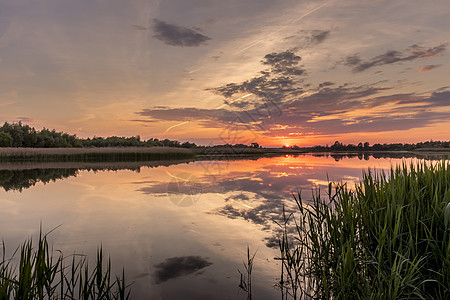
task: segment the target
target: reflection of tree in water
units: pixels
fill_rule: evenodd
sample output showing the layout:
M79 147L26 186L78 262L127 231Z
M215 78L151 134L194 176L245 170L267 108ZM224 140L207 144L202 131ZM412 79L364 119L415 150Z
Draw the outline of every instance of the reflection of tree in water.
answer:
M193 160L168 160L166 161L130 162L100 163L101 164L94 163L94 165L76 164L77 163L55 168L39 164L32 167L25 165L14 165L10 166L6 165L0 165L0 185L6 192L11 190L20 192L24 189L27 189L33 187L39 182L45 183L53 182L71 177L76 177L80 171L93 171L94 173L100 171L112 171L127 170L140 173L141 167L155 168L161 166L168 166L176 164L187 163L191 162Z
M78 175L78 169L28 169L26 170L0 170L0 185L5 191L14 190L21 192L23 189L27 189L31 187L36 185L36 183L41 182L45 184L51 181L55 181L59 179L62 179Z
M23 189L27 189L34 186L39 182L45 183L53 182L71 177L76 177L80 170L94 171L105 170L116 171L123 168L53 168L41 169L38 168L34 169L6 170L0 170L0 186L6 191L12 190L21 192ZM139 168L126 168L130 170L139 171Z
M371 158L377 159L406 158L415 158L429 160L439 160L443 158L443 154L437 153L416 153L394 152L356 152L352 153L338 152L330 152L326 153L312 153L311 155L315 157L332 157L336 161L342 160L346 158L351 159L356 157L360 160L365 159L363 160L368 160Z

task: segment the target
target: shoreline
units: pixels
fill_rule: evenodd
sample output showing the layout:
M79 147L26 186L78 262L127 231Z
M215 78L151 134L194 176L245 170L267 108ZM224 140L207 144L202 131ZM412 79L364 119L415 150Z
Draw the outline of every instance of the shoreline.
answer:
M266 157L273 157L285 155L304 155L342 157L361 157L366 158L370 157L379 158L383 157L404 158L412 157L428 159L437 159L450 157L450 149L428 149L409 151L348 151L318 152L296 149L274 148L241 148L221 147L197 148L152 147L106 147L102 148L0 148L0 169L4 169L8 165L49 165L61 167L68 166L72 167L77 166L89 167L104 166L116 166L135 162L134 166L138 165L151 167L170 164L206 160L256 159Z

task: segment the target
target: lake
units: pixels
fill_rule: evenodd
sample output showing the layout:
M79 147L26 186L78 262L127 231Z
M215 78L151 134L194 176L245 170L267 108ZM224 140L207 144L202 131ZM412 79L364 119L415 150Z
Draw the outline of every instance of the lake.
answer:
M0 234L10 255L26 238L38 236L41 223L45 233L55 229L49 236L54 248L60 250L67 256L74 253L86 254L94 260L97 247L101 245L111 257L113 272L119 274L124 266L128 282L132 283L132 299L245 299L245 294L239 290L239 270L244 271L243 262L246 258L248 245L251 252L256 252L252 279L255 299L280 299L279 292L274 288L280 267L277 261L277 226L274 221L280 219L283 205L294 207L293 194L301 191L304 200L311 199L312 188L320 188L325 192L328 181L346 181L351 188L367 168L386 170L392 165L418 160L414 158L375 158L371 156L307 155L287 156L254 159L137 163L121 163L106 165L49 164L39 165L0 165Z

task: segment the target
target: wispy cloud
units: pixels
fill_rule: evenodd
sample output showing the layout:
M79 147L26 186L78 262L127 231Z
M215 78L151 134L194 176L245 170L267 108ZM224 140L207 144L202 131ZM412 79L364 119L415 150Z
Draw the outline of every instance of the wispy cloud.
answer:
M17 117L17 120L22 121L26 123L30 123L34 121L34 119L29 117Z
M425 48L417 45L412 45L407 49L402 52L394 50L389 50L382 54L365 61L357 54L347 56L344 62L346 66L352 67L353 72L361 72L374 67L379 66L414 60L418 59L429 58L437 56L442 54L447 48L447 44L442 44L437 46L429 48Z
M442 66L443 65L424 65L419 68L419 72L428 72L433 70Z
M388 84L388 80L364 84L350 83L339 83L323 78L323 81L314 85L305 82L308 71L302 64L302 57L297 53L301 51L294 48L289 50L267 53L260 61L262 70L254 76L240 82L230 82L220 86L207 89L218 95L223 96L224 104L216 109L210 109L191 107L156 107L143 109L135 114L156 122L176 121L181 122L193 121L205 128L224 128L231 124L244 126L248 129L268 137L314 135L332 135L356 132L378 132L396 130L405 130L428 126L449 118L450 92L443 90L426 95L417 93L401 93L389 92L397 87L393 84ZM352 67L353 72L361 72L373 67L439 56L446 50L447 44L426 48L414 44L403 51L388 51L369 60L363 60L357 55L348 56L343 64ZM319 43L326 39L329 31L309 31L311 43ZM441 65L428 65L421 68L425 71L435 69ZM278 114L273 114L270 109L277 109Z
M296 48L299 49L303 49L315 46L325 41L330 35L331 30L302 30L298 32L298 34L286 37L285 40L290 40L294 42L294 43L298 45Z
M154 19L153 34L154 32L153 38L157 39L168 45L174 46L187 47L195 47L204 44L209 40L211 40L211 38L207 36L200 33L196 30L172 24L167 23L158 19Z

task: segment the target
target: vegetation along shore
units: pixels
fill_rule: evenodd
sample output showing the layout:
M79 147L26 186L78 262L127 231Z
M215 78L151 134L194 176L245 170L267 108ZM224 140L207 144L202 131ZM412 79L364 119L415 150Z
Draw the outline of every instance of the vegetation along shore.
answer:
M368 171L354 190L350 190L345 183L329 184L326 198L316 190L311 201L304 201L299 193L296 197L297 209L290 211L284 210L283 221L279 223L281 230L279 237L279 245L281 269L277 285L281 292L281 299L378 299L450 299L450 164L445 161L438 163L419 162L415 164L394 167L388 174ZM248 252L245 270L242 275L240 287L247 292L247 299L252 299L251 278L254 257Z
M450 154L450 142L430 141L413 144L377 144L371 145L367 142L361 142L357 145L345 144L337 141L332 145L307 147L287 146L276 148L266 148L253 141L250 145L238 144L230 144L207 146L199 146L194 143L174 141L166 139L151 138L143 141L139 136L129 137L96 137L83 139L67 133L46 129L38 130L20 122L16 123L5 123L0 129L0 162L103 162L136 161L176 160L185 159L227 159L237 157L260 156L272 156L288 154L317 153L334 153L337 157L344 153L356 154L364 157L371 155L380 157L386 153L417 156L426 158L434 153Z
M17 248L12 257L6 257L5 244L1 245L2 256L0 262L0 299L89 299L122 300L130 298L130 286L126 282L124 269L119 276L111 274L111 261L104 258L102 246L98 248L95 262L88 260L87 256L74 254L70 256L65 256L59 251L55 251L48 242L47 236L41 233L36 241L30 238Z

